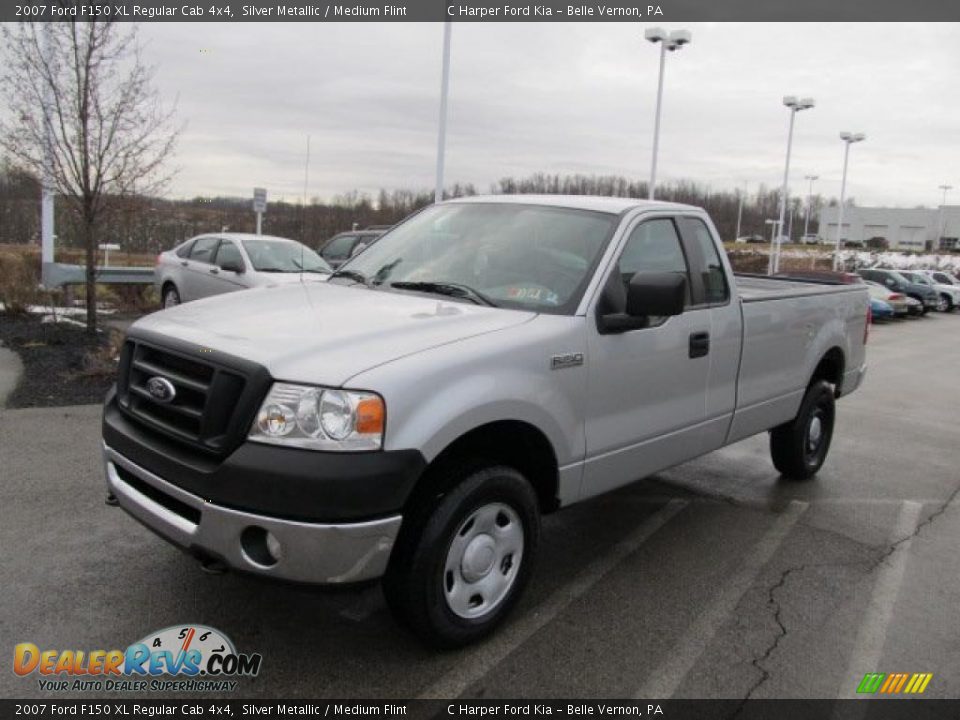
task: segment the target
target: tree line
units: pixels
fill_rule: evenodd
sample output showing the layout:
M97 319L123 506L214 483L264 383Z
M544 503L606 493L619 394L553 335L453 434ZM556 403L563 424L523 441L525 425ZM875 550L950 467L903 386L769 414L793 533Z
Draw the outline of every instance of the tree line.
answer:
M165 250L190 237L211 231L255 232L252 199L222 196L173 199L135 195L114 198L112 212L102 221L98 234L100 242L119 243L127 253L152 253ZM281 201L269 203L263 222L263 233L297 239L316 249L337 232L377 225L392 225L433 202L432 190L383 190L374 195L353 191L326 201L314 197L306 204ZM27 172L8 164L0 167L0 243L37 243L40 235L39 181ZM550 175L537 173L523 178L503 178L486 189L491 195L524 193L589 195L646 198L648 183L618 176ZM740 190L716 190L690 180L663 184L657 188L657 199L701 206L709 212L724 240L734 240L741 197ZM769 236L769 226L764 222L779 215L779 190L761 186L744 196L739 234ZM69 207L59 202L56 215L57 246L83 247L85 237L83 225ZM793 219L791 236L795 239L802 235L806 198L790 198ZM473 183L451 185L444 196L450 198L475 195L479 192ZM819 207L826 202L836 204L815 195L809 231L816 234Z

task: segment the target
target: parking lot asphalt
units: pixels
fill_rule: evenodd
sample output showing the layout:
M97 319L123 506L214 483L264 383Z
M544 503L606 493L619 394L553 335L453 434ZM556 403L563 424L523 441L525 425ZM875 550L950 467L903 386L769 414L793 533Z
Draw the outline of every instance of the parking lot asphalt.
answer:
M770 461L764 434L546 518L541 554L529 591L504 628L482 644L457 652L433 653L393 623L377 586L337 592L273 584L240 575L212 576L117 509L105 506L99 444L99 406L0 411L0 652L12 654L14 643L30 641L43 648L120 649L159 628L198 622L223 630L242 652L260 652L264 661L259 677L242 680L234 697L368 698L463 697L850 698L866 672L933 672L926 697L960 697L960 447L957 442L960 401L960 313L874 326L868 347L869 371L863 388L840 402L833 447L819 478L801 484L780 480ZM0 671L0 697L54 697L38 688L37 677L22 678Z

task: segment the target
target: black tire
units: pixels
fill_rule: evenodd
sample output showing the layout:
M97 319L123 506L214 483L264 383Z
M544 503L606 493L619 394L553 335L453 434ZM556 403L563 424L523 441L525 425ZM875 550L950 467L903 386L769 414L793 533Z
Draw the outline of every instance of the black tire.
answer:
M835 420L835 400L833 387L824 380L812 382L806 392L797 415L793 420L775 428L770 433L770 450L773 464L783 477L790 480L805 480L816 474L823 464L829 451Z
M456 648L472 643L493 631L506 617L522 593L531 575L539 541L540 519L536 494L528 481L516 469L496 465L471 463L452 468L443 482L448 491L434 495L431 506L406 517L383 582L385 597L395 617L428 644L440 648ZM471 587L466 576L466 549L454 575L448 567L450 557L456 555L454 541L463 539L470 528L465 526L482 512L499 507L509 508L513 522L518 520L521 527L513 527L513 534L521 530L523 541L519 554L491 560L483 576L501 574L503 578L511 578L507 587L487 611L482 611L483 599L472 612L480 613L473 617L464 617L454 611L448 598L456 586L463 598L462 588ZM501 528L501 517L496 515L495 525ZM493 559L497 557L497 550L491 550ZM474 537L481 545L483 538Z
M165 309L181 304L181 299L178 290L175 285L171 283L164 286L162 297L162 308Z
M921 303L921 316L925 316L928 312L929 308L920 296L912 295L909 296Z
M953 310L954 306L950 296L945 293L940 295L940 302L938 303L937 310L940 312L949 312Z

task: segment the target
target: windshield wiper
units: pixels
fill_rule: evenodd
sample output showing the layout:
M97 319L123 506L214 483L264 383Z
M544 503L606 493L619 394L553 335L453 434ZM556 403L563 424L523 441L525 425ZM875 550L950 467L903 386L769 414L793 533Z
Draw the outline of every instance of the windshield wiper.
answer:
M334 271L330 276L330 279L341 277L345 277L353 280L358 283L366 285L367 283L367 278L362 274L353 270L343 269Z
M399 281L391 283L389 287L405 290L411 290L467 299L475 303L495 307L499 307L496 303L484 294L466 285L453 282L427 282Z

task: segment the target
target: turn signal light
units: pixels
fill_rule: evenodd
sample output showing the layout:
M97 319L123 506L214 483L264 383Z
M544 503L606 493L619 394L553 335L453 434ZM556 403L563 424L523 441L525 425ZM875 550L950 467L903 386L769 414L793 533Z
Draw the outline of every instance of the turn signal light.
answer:
M384 430L385 411L382 399L378 397L367 397L359 402L356 409L356 432L360 434L381 434Z

